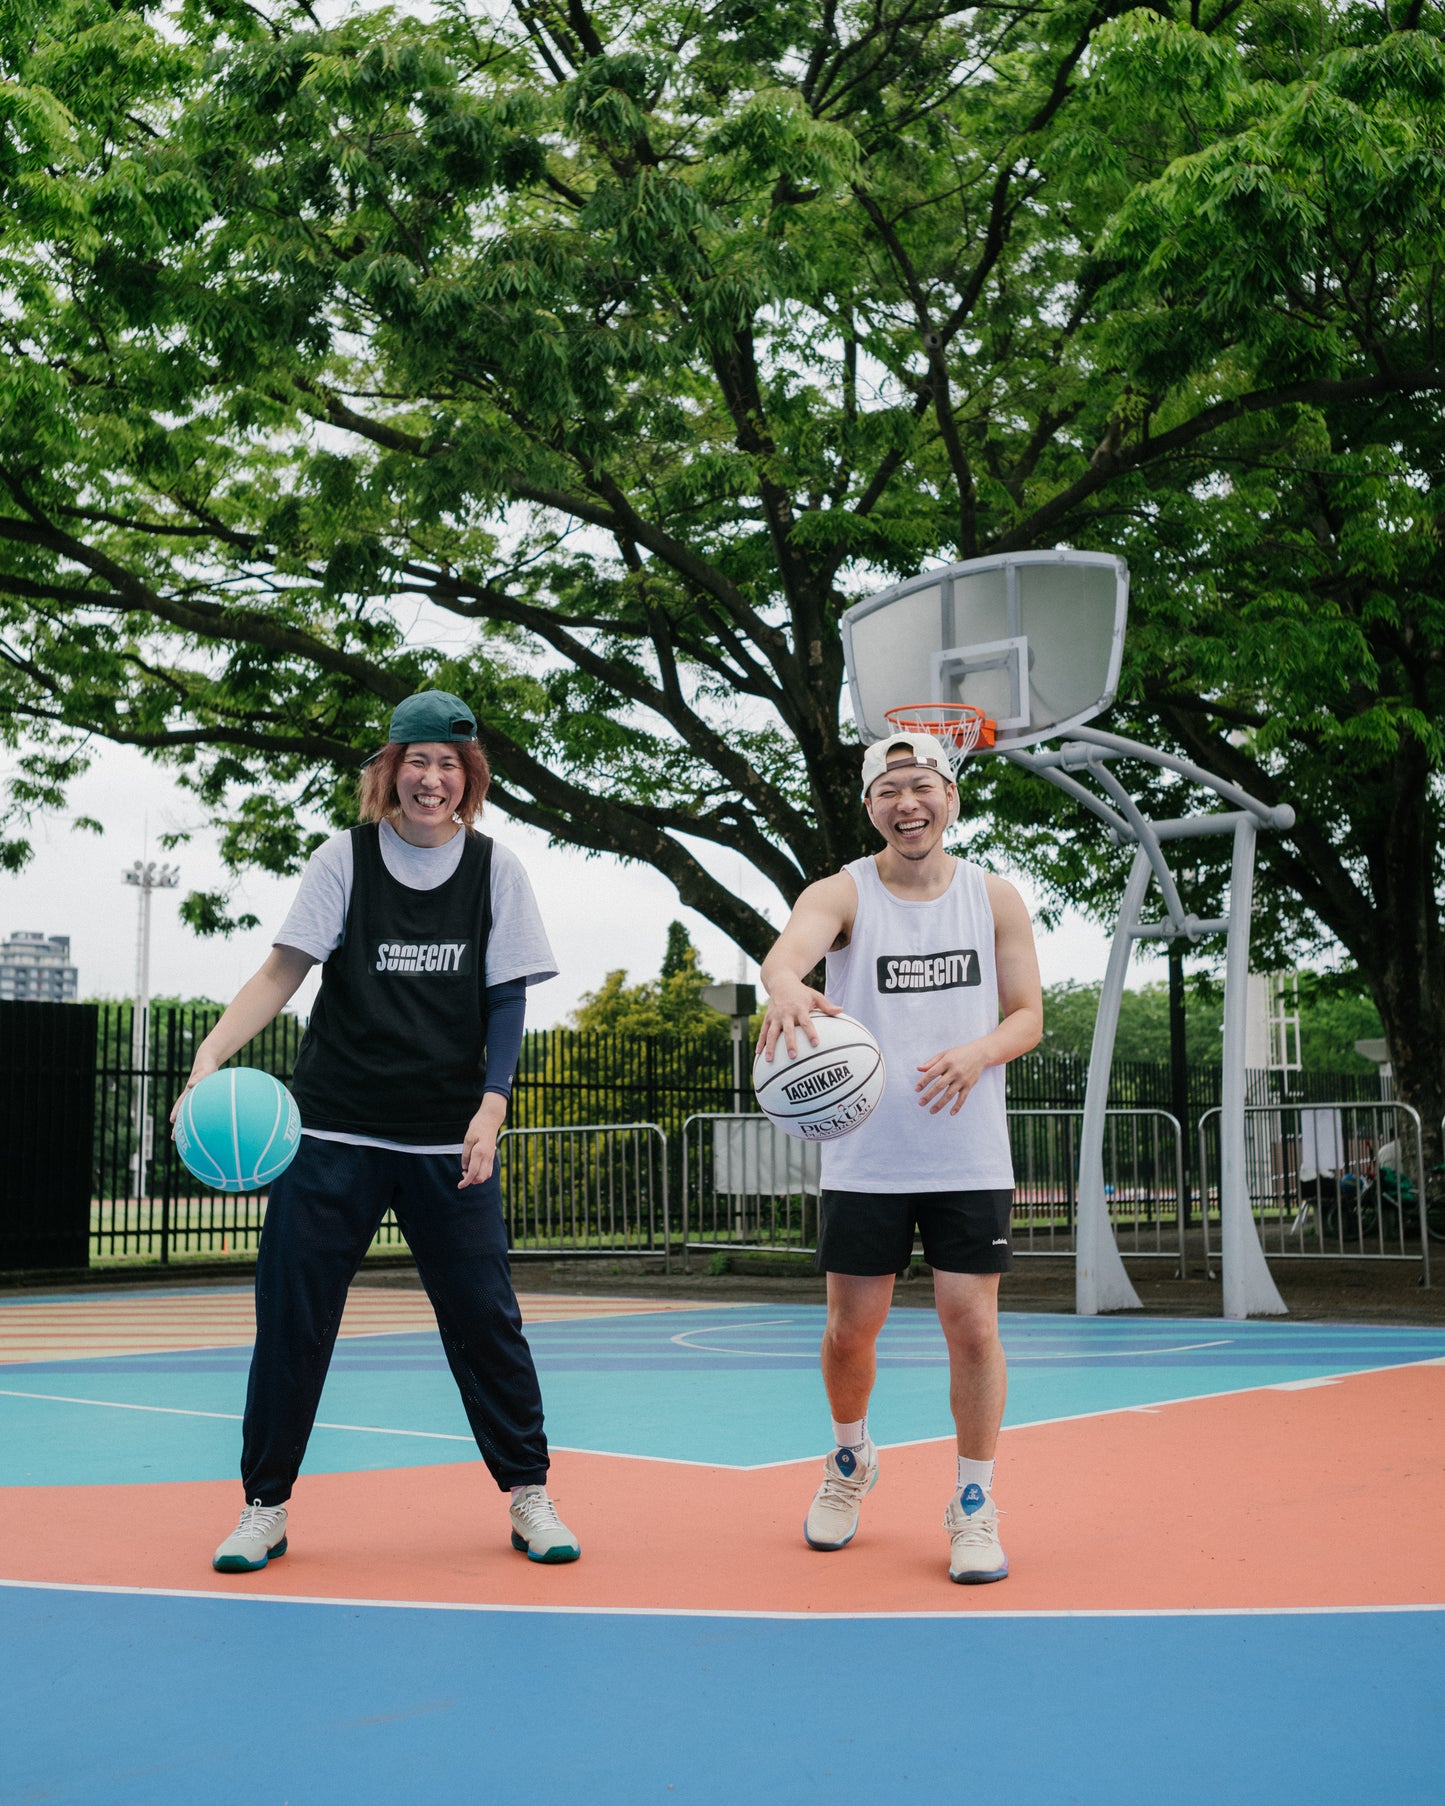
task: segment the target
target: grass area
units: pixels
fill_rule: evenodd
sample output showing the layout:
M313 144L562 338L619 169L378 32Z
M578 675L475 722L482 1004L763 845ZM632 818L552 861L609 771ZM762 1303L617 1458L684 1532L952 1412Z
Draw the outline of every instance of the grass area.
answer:
M164 1213L160 1200L127 1199L93 1202L90 1221L91 1265L96 1268L114 1268L196 1260L254 1260L265 1215L265 1196L259 1193L234 1196L173 1199ZM639 1255L662 1252L661 1224L654 1235L639 1227L611 1230L585 1227L544 1233L514 1232L511 1244L518 1253L564 1256L613 1253ZM367 1250L367 1257L406 1254L406 1243L399 1229L388 1219Z
M174 1198L164 1209L159 1199L100 1200L91 1206L90 1243L92 1265L108 1268L169 1262L255 1259L265 1213L265 1193ZM611 1254L637 1256L663 1253L661 1215L653 1228L635 1221L613 1224L604 1213L591 1221L560 1206L538 1227L534 1208L510 1214L511 1242L516 1253L561 1258ZM712 1212L689 1212L688 1239L693 1246L810 1255L816 1243L816 1202L788 1209L720 1199ZM1022 1195L1013 1210L1015 1249L1033 1252L1043 1242L1065 1254L1072 1250L1072 1221L1065 1200ZM1171 1238L1176 1218L1172 1198L1114 1199L1112 1212L1121 1252L1142 1251L1141 1243ZM388 1220L368 1249L368 1256L405 1254L407 1246L399 1230ZM682 1241L680 1212L673 1208L670 1238L674 1246Z
M197 1259L253 1259L259 1243L266 1202L264 1193L171 1199L165 1208L160 1200L127 1198L92 1202L90 1217L91 1265L105 1268ZM406 1252L399 1229L386 1222L368 1249L368 1255Z

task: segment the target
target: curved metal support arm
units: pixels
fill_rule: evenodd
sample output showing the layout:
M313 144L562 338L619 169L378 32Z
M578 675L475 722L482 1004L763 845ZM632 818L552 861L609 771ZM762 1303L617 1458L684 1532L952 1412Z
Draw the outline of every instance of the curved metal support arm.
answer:
M1116 809L1058 766L1067 749L1039 754L1012 750L1003 755L1011 762L1054 784L1105 822L1118 845L1134 844L1142 847L1160 887L1169 920L1169 934L1198 938L1191 928L1161 846L1156 826L1141 812L1120 781L1104 765L1102 755L1090 755L1081 763L1118 805Z
M1008 761L1052 783L1103 820L1119 844L1126 844L1134 838L1128 822L1106 803L1074 778L1067 775L1050 762L1047 755L1039 755L1031 752L1009 750L1002 754Z
M1187 915L1160 841L1182 834L1210 834L1231 831L1243 816L1258 826L1287 829L1294 824L1294 810L1288 805L1267 805L1240 788L1188 761L1133 740L1087 727L1078 727L1064 745L1033 752L1007 751L1002 756L1056 785L1106 823L1118 844L1133 843L1144 851L1159 887L1167 920L1136 932L1136 938L1200 938L1202 934L1219 931L1220 923L1201 923ZM1193 817L1187 822L1155 824L1141 809L1105 761L1118 756L1136 757L1159 768L1171 770L1236 806L1232 815ZM1107 803L1069 772L1084 771L1108 796Z
M1099 749L1109 755L1134 757L1175 772L1212 791L1225 801L1253 816L1261 826L1285 830L1294 826L1295 812L1288 804L1270 805L1192 762L1158 750L1131 739L1088 727L1074 728L1070 741L1059 750L1058 757L1066 766L1080 764L1093 765L1096 755L1073 751L1077 743Z
M1090 772L1128 820L1138 844L1145 851L1159 886L1168 921L1179 933L1185 932L1185 911L1153 825L1130 796L1121 782L1105 765L1103 752L1089 759Z

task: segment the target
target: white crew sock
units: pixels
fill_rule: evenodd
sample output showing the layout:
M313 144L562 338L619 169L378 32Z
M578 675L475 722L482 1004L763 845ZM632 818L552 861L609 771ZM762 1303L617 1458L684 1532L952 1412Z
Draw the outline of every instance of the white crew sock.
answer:
M832 1427L835 1444L841 1448L849 1448L862 1453L866 1459L871 1457L873 1450L867 1427L866 1413L864 1418L855 1422L845 1423L833 1420Z
M978 1461L959 1455L957 1459L957 1488L960 1493L971 1484L977 1484L986 1495L991 1494L995 1465L994 1460Z

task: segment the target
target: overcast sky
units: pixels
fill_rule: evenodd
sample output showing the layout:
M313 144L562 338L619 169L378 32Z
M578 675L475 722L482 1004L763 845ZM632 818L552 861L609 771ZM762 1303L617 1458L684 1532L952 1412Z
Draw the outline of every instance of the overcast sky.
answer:
M264 958L294 891L296 880L251 876L242 882L235 905L258 915L264 927L226 940L200 940L179 922L176 904L187 890L219 888L225 881L213 834L201 827L202 811L165 773L130 748L106 747L91 772L74 785L68 814L34 825L35 859L19 876L0 875L0 940L18 929L69 936L82 996L129 996L135 984L138 892L123 882L122 873L144 855L180 866L180 887L153 893L151 985L153 993L229 999ZM609 970L623 966L635 981L658 974L669 921L682 918L714 979L756 981L755 966L740 974L738 952L710 922L680 906L670 885L652 869L549 847L543 835L488 811L486 830L518 853L530 874L561 974L530 993L529 1026L563 1025L585 992L596 989ZM1101 979L1108 953L1106 931L1077 919L1039 941L1044 982ZM725 857L713 868L781 927L785 915L779 897L739 859L728 872ZM158 845L163 833L200 827L191 843L169 853ZM1163 962L1135 963L1133 983L1163 977ZM103 836L72 830L71 821L82 814L107 824Z

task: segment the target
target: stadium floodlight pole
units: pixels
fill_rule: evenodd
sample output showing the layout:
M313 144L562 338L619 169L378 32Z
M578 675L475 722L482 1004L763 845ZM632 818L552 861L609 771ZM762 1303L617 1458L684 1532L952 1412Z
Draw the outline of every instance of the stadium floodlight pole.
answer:
M131 1058L135 1085L133 1175L133 1195L140 1200L151 1155L152 1127L149 1114L148 1021L150 994L150 952L151 898L154 890L175 888L179 880L179 866L137 860L121 874L124 882L138 888L138 912L136 977L133 1001Z

